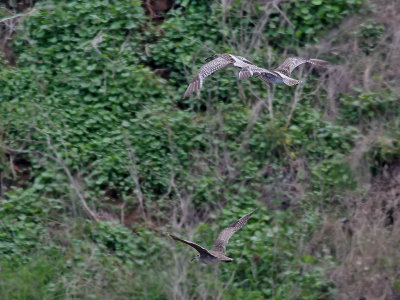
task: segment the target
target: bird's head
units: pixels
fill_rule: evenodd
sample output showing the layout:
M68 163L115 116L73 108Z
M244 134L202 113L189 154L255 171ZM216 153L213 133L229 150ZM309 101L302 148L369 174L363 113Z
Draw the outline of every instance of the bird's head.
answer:
M214 55L209 57L204 60L207 62L208 62L214 59L218 58L219 55L217 54Z
M198 254L192 258L191 261L193 261L197 259L200 259L200 254Z

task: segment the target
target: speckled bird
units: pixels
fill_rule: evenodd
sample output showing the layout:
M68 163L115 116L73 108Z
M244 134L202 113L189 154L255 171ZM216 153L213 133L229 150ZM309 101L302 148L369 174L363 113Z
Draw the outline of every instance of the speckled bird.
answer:
M307 59L296 57L288 58L278 67L272 70L271 71L257 66L253 63L245 58L240 56L224 53L226 54L216 54L206 59L207 63L202 66L188 87L184 95L184 99L194 92L199 92L203 84L204 79L221 69L228 66L233 66L241 69L237 76L239 80L245 79L253 76L258 78L268 85L275 84L284 84L291 86L301 83L300 81L290 77L291 72L297 67L303 64L308 63L319 66L327 65L329 62L318 59Z
M209 264L213 264L221 262L231 262L234 260L226 256L226 251L225 244L227 244L232 235L244 226L253 214L255 210L250 213L242 217L237 221L232 224L223 230L222 230L214 244L212 248L209 250L193 242L181 239L173 235L169 234L174 240L179 241L188 245L196 249L199 253L191 260L199 259L202 263Z

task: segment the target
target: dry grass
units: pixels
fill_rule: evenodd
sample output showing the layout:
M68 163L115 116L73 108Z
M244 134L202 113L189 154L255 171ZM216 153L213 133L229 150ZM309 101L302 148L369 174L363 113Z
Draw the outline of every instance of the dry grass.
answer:
M326 218L320 231L316 233L310 244L311 251L318 252L327 248L340 264L331 270L329 276L339 290L339 299L399 299L400 295L400 254L399 250L400 239L400 164L392 167L379 177L373 181L370 188L365 195L350 195L345 200L350 216L339 221L330 217Z
M337 115L338 98L340 94L351 92L353 88L361 88L367 92L390 88L391 89L398 88L398 83L400 79L400 5L399 1L372 0L365 3L364 13L358 16L351 16L344 20L340 26L333 30L316 46L318 52L331 57L331 61L336 57L336 64L332 65L324 74L325 80L321 81L318 89L323 89L327 95L328 105L321 102L321 106L325 107L325 115L333 121ZM369 26L382 30L380 34L372 36L374 29ZM308 51L316 51L311 49Z
M354 149L347 158L355 174L359 174L358 180L364 191L347 195L343 202L347 218L341 219L330 214L325 214L323 225L314 235L308 246L312 253L328 251L339 264L328 273L338 290L337 299L400 299L400 165L396 162L391 165L381 166L380 174L374 177L369 168L370 163L364 154L370 151L385 131L385 125L390 120L383 120L382 125L377 122L362 129L366 134L356 142ZM381 90L397 90L400 79L400 1L373 0L367 3L364 15L349 17L336 29L331 32L318 46L319 51L337 56L338 64L330 67L324 74L325 78L317 89L316 95L321 88L328 97L328 104L321 101L320 105L324 107L326 119L335 120L338 114L339 96L343 93L351 93L353 88L359 88L366 92L377 92ZM362 29L371 24L383 28L382 33L371 42L370 52L366 50L365 37L361 36Z

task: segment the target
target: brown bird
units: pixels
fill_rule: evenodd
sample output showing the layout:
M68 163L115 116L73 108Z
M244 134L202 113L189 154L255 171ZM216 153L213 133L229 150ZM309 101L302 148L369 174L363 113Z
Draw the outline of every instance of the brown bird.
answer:
M307 59L295 57L286 59L282 65L271 71L257 66L253 63L245 58L240 56L224 53L226 54L216 54L206 59L207 63L202 66L188 87L184 95L184 99L194 92L199 92L203 84L204 79L211 75L215 72L223 68L231 65L240 69L240 71L237 76L239 80L245 79L253 76L257 77L269 85L272 84L284 84L291 86L301 83L301 81L289 77L292 71L297 67L305 63L309 63L320 66L329 64L327 61L316 59Z
M196 249L199 253L191 260L199 259L202 263L209 264L214 264L220 262L231 262L234 260L226 256L226 250L225 245L236 231L243 227L250 218L255 211L254 209L252 212L242 217L237 221L232 224L223 230L222 230L214 244L213 247L209 250L193 242L181 239L173 235L169 234L174 240L179 241L188 245Z
M253 76L257 77L268 84L285 84L291 86L301 83L301 81L289 77L293 70L299 66L306 63L310 63L314 65L322 66L328 64L328 62L323 60L317 59L307 59L296 57L288 58L278 67L271 71L255 66L246 66L245 68L241 69L238 75L239 80L245 79Z

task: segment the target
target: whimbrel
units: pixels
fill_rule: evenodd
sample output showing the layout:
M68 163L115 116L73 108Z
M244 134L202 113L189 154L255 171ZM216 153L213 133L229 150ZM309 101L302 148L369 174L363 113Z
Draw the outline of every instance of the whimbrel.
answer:
M306 59L297 57L287 58L280 66L275 69L270 71L264 68L259 67L245 58L240 56L224 53L226 54L216 54L206 59L207 63L202 66L188 87L184 95L184 99L194 92L199 92L203 84L204 79L211 75L218 70L231 65L240 69L240 71L237 76L239 80L245 79L253 76L257 77L269 85L272 84L284 84L291 86L301 83L301 81L289 77L292 71L297 67L305 63L310 63L314 65L325 65L329 63L323 60L315 59Z
M234 260L225 255L226 251L225 245L236 231L243 227L250 218L255 211L254 209L252 212L240 218L240 219L221 231L212 248L209 250L193 242L181 239L173 235L169 234L174 240L182 242L196 249L199 253L191 260L197 259L206 264L214 264L220 262L231 262Z

